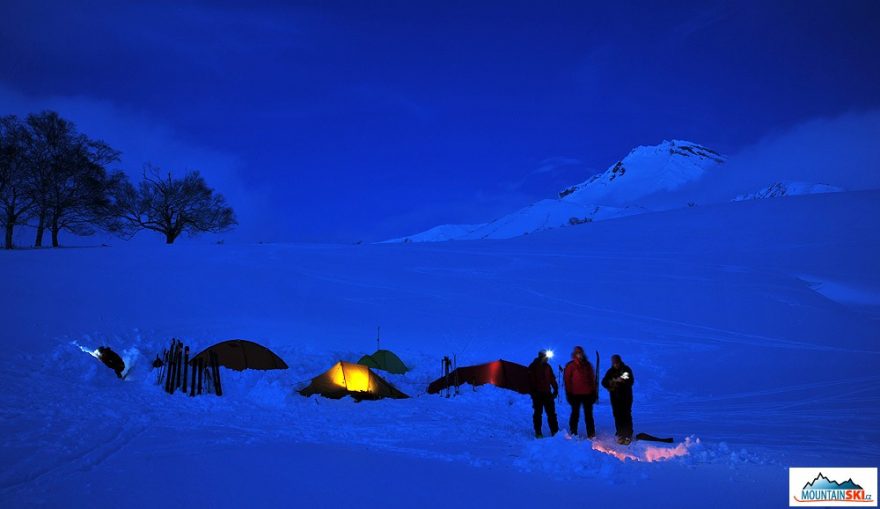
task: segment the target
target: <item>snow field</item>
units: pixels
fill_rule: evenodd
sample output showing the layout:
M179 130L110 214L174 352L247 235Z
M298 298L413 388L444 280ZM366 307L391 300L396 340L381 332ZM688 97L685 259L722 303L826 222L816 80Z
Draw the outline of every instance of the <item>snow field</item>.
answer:
M0 340L8 352L0 361L0 503L5 507L96 507L124 500L131 507L151 507L164 496L177 508L200 500L214 506L290 505L327 506L344 491L388 486L396 497L366 504L380 507L444 506L465 490L474 504L570 502L586 491L597 505L695 507L785 506L788 466L878 464L878 308L868 297L880 290L880 194L862 191L733 203L611 220L504 241L354 246L290 245L236 245L124 246L1 253L0 275L13 291L5 295ZM559 436L538 441L531 437L530 398L492 387L464 388L456 399L423 394L428 382L439 375L441 356L456 354L460 366L502 358L527 365L540 348L553 347L562 361L576 344L601 352L603 372L612 353L621 353L636 375L634 417L636 430L680 440L672 445L638 443L623 449L609 440L613 424L604 392L595 410L600 439L595 443ZM223 373L224 397L167 395L155 385L148 365L174 335L197 350L236 336L266 344L290 364L289 371ZM301 397L294 391L341 359L353 361L375 349L375 325L383 325L382 347L395 351L413 371L385 377L413 398L365 402ZM132 366L124 383L85 351L109 344ZM567 403L556 404L562 430L567 426ZM647 462L663 451L688 452L662 461Z

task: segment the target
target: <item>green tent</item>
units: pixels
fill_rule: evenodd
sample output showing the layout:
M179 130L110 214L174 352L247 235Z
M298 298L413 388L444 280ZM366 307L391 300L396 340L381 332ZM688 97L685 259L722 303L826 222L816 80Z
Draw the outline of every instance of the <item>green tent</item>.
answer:
M373 369L380 369L395 374L402 374L408 371L407 367L397 355L388 350L381 349L370 355L364 355L358 362L358 364L367 366Z

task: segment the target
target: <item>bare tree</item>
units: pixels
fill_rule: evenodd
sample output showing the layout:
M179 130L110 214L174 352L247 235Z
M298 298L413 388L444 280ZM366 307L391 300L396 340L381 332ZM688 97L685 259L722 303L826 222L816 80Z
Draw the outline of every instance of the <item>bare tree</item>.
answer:
M106 200L108 179L105 167L118 160L120 154L99 140L93 140L77 132L75 126L54 112L48 111L35 115L29 115L28 124L32 133L30 150L32 184L31 189L36 206L37 228L35 247L40 247L45 229L51 230L53 247L59 247L59 234L63 229L78 235L90 235L94 233L94 225L99 223L98 213Z
M111 230L130 237L142 229L155 231L164 234L167 244L172 244L184 232L193 235L209 232L215 233L225 231L237 224L233 210L227 204L223 196L214 192L197 171L190 171L182 178L174 179L169 171L166 177L160 177L160 169L148 166L144 171L143 179L137 188L127 181L117 182L113 205L118 219Z
M59 167L59 171L52 180L49 197L48 226L52 234L52 246L59 247L59 232L66 230L78 235L92 235L95 231L94 227L100 225L102 211L107 205L108 177L104 166L118 159L118 153L102 142L90 140L82 137L70 150L63 165Z
M53 182L57 178L61 177L61 168L73 136L74 128L72 124L62 118L55 112L46 111L39 114L28 115L27 122L31 135L29 141L29 169L31 185L30 190L35 208L35 217L37 221L34 247L41 247L48 220Z
M5 238L4 245L5 249L13 249L13 236L15 226L24 224L34 209L34 203L33 196L30 190L31 183L30 179L27 148L29 143L29 134L25 125L14 115L0 117L0 205L5 231Z

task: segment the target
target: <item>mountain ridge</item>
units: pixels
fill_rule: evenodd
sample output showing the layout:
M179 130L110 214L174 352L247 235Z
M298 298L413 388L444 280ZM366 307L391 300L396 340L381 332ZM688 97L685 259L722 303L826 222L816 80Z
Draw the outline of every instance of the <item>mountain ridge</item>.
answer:
M604 172L598 173L577 184L565 188L558 192L556 197L543 199L488 222L475 224L443 224L413 235L387 240L383 242L429 242L458 240L506 239L555 228L572 226L644 213L690 207L700 204L843 191L843 189L826 184L767 180L771 184L755 192L745 194L733 192L729 185L719 184L719 178L732 177L723 173L728 158L715 150L690 141L672 139L653 145L635 147L623 158L610 165ZM707 199L701 195L707 189L713 190L717 196Z

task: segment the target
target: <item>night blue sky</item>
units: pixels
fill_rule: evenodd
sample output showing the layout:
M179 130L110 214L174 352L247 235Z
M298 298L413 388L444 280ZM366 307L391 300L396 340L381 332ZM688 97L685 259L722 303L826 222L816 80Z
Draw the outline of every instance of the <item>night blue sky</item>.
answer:
M813 119L880 108L880 2L602 2L247 2L247 8L226 2L57 2L0 0L0 115L54 108L92 135L103 138L124 152L123 168L135 175L147 160L171 170L201 169L240 212L239 238L251 240L368 241L414 233L440 223L483 222L544 197L604 169L636 146L673 138L687 139L730 153Z

